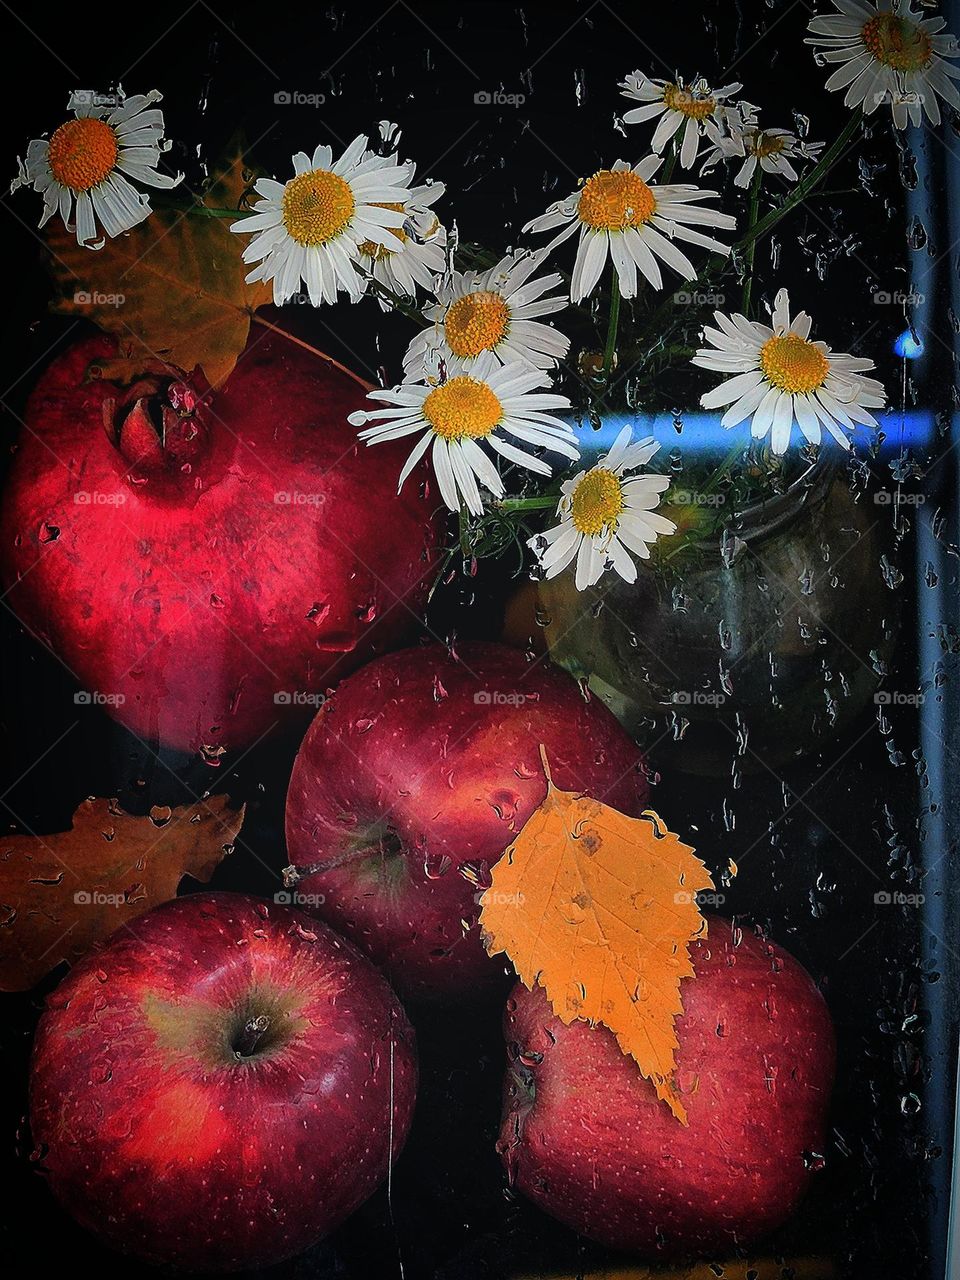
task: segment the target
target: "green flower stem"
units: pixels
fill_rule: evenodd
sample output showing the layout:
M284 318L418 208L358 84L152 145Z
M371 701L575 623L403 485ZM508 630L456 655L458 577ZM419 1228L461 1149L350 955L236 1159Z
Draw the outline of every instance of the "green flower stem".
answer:
M669 184L673 174L677 160L678 154L678 148L676 138L676 134L671 141L667 157L660 174L655 175L656 184L661 186Z
M541 510L556 507L558 500L558 495L511 499L503 499L493 504L496 509L503 512L508 512L532 510Z
M618 276L615 265L611 263L612 270L610 307L607 334L603 360L603 373L605 377L609 377L616 353L616 346L619 323L621 297Z
M793 190L781 204L772 209L752 227L738 244L738 248L743 249L769 231L789 212L806 198L819 184L833 166L861 124L861 112L853 111L847 123L832 144L822 155L820 159L796 185Z
M743 453L745 445L741 438L730 450L713 473L706 485L701 492L708 495L713 492L721 480L730 470Z
M742 298L742 313L749 318L756 246L755 237L747 245L744 256L744 267L745 271ZM748 217L748 232L754 229L759 219L759 202L763 171L758 159L751 184Z
M734 252L744 253L748 247L770 231L815 189L834 165L861 124L861 113L856 111L820 159L785 199L756 222L733 247ZM645 340L653 330L661 337L665 336L664 321L667 314L678 312L672 297L668 297L651 313L636 340L637 347L642 351L648 349L649 344ZM713 256L704 269L689 285L709 284L731 264L727 257Z
M364 272L370 291L390 304L392 308L423 327L429 327L432 322L425 317L414 301L402 298L373 277L370 273Z

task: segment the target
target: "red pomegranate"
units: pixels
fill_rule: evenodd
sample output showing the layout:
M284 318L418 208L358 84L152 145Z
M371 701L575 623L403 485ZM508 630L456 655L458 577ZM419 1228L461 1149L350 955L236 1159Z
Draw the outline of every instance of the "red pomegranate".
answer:
M427 484L412 476L398 498L395 481L406 454L402 443L369 450L359 444L346 416L363 400L363 387L346 372L277 335L252 338L224 388L212 394L202 382L149 375L126 390L87 376L91 365L115 353L106 338L86 339L55 360L35 388L26 410L26 431L13 466L0 525L0 570L19 618L74 672L81 687L141 738L177 749L202 752L210 759L255 742L278 721L310 718L322 691L379 650L392 648L414 627L437 542Z

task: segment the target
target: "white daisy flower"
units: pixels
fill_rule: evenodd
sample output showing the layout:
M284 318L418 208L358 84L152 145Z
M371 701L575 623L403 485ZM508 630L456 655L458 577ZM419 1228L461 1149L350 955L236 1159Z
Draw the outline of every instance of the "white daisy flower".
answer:
M563 282L559 272L530 279L544 257L543 253L518 256L508 255L487 272L455 272L439 286L436 303L425 307L423 314L433 324L412 339L403 362L407 378L433 377L441 359L445 362L452 356L462 361L465 367L484 352L492 352L501 363L523 362L538 368L552 368L566 355L571 341L552 326L535 319L556 312L568 305L565 296L544 297Z
M794 421L807 441L819 445L822 425L844 449L851 447L841 428L853 430L857 424L875 428L879 425L868 409L884 407L885 395L881 382L862 375L875 367L871 360L832 352L826 344L810 340L811 318L801 311L791 323L787 291L781 288L775 299L771 327L737 314L728 317L717 311L714 315L718 328L706 328L703 335L713 346L699 350L692 364L732 376L701 398L701 406L710 410L729 405L720 422L728 429L751 417L751 433L756 439L771 435L772 450L780 456L787 450Z
M732 83L719 89L712 89L705 80L699 78L686 84L681 78L671 81L650 78L638 71L627 76L619 85L623 96L644 104L625 113L623 119L626 124L640 123L660 117L651 142L651 149L658 154L662 153L668 142L680 132L679 161L683 168L690 169L695 162L702 135L717 143L722 135L722 127L737 116L726 100L732 98L743 86L739 83Z
M421 435L400 474L397 492L431 445L433 467L444 503L455 513L464 504L473 515L483 514L480 484L497 498L504 496L504 485L495 464L481 446L485 442L495 453L539 475L550 476L551 467L528 450L542 448L575 460L579 455L572 427L552 414L551 410L570 410L568 398L536 390L550 385L547 375L518 361L502 367L490 352L483 353L468 367L454 357L450 362L445 381L436 386L408 381L393 389L371 391L367 396L393 407L354 412L348 419L355 427L372 420L377 424L359 433L369 446L417 434ZM505 434L523 443L524 449L505 438Z
M683 241L727 255L730 248L698 230L695 225L734 229L734 217L702 206L696 202L717 197L716 192L699 189L687 183L656 186L649 183L664 161L654 154L632 167L619 159L610 169L600 170L585 181L578 192L552 205L545 214L525 225L524 231L546 231L559 226L563 228L547 247L547 253L579 230L579 242L571 284L570 299L576 303L587 297L597 285L609 254L612 258L623 298L637 296L637 271L656 289L664 288L658 258L685 279L694 280L697 271L675 242Z
M576 558L575 586L581 591L595 584L606 569L612 568L629 584L637 579L637 567L632 557L649 559L649 546L660 536L675 532L676 524L655 512L662 494L672 482L669 476L654 474L625 478L625 473L647 464L660 447L651 437L631 444L632 428L628 425L622 429L608 454L589 470L582 471L563 484L557 511L560 524L528 540L547 579L556 576Z
M106 241L96 233L98 222L107 236L116 237L145 220L152 210L147 196L136 189L128 179L157 188L173 188L183 176L170 177L156 171L160 156L172 145L164 140L163 113L151 105L163 99L159 91L117 99L87 91L76 91L69 97L68 106L74 117L61 124L48 139L32 139L10 192L30 184L44 196L44 211L38 226L44 226L58 209L67 231L76 233L78 243L98 250Z
M731 124L729 134L719 139L704 156L701 175L711 171L718 163L739 159L743 160L734 179L734 185L749 189L758 165L762 172L777 175L792 183L798 181L798 174L790 161L816 160L826 143L821 142L809 143L788 130L761 128L755 115L749 115L739 124Z
M340 290L355 299L362 295L365 284L356 266L364 241L392 250L404 245L400 235L408 216L402 211L408 198L409 166L367 152L367 138L361 134L334 163L330 146L319 145L311 157L302 152L293 157L295 176L285 184L262 178L254 186L261 198L250 215L231 225L231 231L254 236L243 252L243 261L260 263L246 277L248 281L273 281L275 303L279 306L296 293L304 281L312 305L335 302Z
M859 106L869 115L883 103L891 103L894 125L902 130L908 123L919 127L924 112L935 126L941 120L937 94L956 109L960 109L960 94L953 80L960 78L960 68L943 59L960 55L960 47L952 34L943 32L945 21L942 17L921 18L912 0L880 0L876 5L863 0L832 0L838 13L812 18L807 29L813 34L804 41L816 47L819 60L843 64L825 81L827 90L847 89L844 102L850 109Z
M445 270L446 231L431 207L445 192L445 183L433 182L408 187L404 203L387 206L404 214L403 226L395 229L389 246L370 239L361 241L358 247L360 269L393 293L403 296L415 296L417 284L429 291L433 290L435 278ZM417 165L407 161L407 182L413 182ZM389 310L390 303L380 298L382 308ZM393 164L398 163L395 156L390 158Z

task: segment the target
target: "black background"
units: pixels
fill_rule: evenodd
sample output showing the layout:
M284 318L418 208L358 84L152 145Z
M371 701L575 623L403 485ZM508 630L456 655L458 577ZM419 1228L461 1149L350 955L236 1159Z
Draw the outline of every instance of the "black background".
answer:
M738 78L769 124L792 125L796 110L811 118L810 137L831 140L847 118L803 40L809 5L761 0L571 5L443 4L213 6L200 0L189 6L6 11L6 66L23 70L27 86L7 113L7 161L61 121L69 89L121 85L129 93L161 88L174 165L195 191L237 130L247 138L258 166L284 180L292 153L327 140L337 149L386 118L402 125L401 153L449 188L437 211L467 239L498 247L517 243L522 224L604 162L641 155L649 126L616 132L617 81L636 67L658 76L700 71L717 84ZM947 1136L938 1118L904 1116L899 1101L927 1072L921 1030L906 1040L898 1031L932 977L921 972L919 938L893 918L850 951L867 917L862 872L830 839L834 829L880 869L890 864L887 802L901 834L915 827L916 771L889 772L885 743L874 733L834 771L826 768L849 744L832 743L789 775L789 787L808 797L766 842L763 833L782 811L778 784L755 778L732 833L724 829L720 809L730 790L665 777L656 801L679 823L709 834L702 852L714 869L760 839L748 883L734 883L726 909L765 923L822 981L841 1030L841 1077L827 1166L803 1215L771 1247L799 1255L832 1253L851 1275L932 1276L927 1232L936 1210L931 1181L943 1172ZM424 1074L415 1133L396 1171L392 1219L381 1192L330 1241L272 1275L365 1277L397 1275L451 1277L575 1274L601 1254L509 1195L494 1150L502 1053L496 1007L418 1018ZM218 874L216 884L274 892L270 869L284 866L280 817L294 743L277 743L215 776L206 767L153 756L94 709L78 716L69 675L22 634L6 609L0 619L7 653L0 717L4 817L11 830L57 831L85 795L118 795L130 809L180 801L208 786L256 802L238 850ZM896 149L880 124L865 147L866 168L846 160L822 197L758 252L762 296L772 296L771 252L795 303L829 320L831 343L846 351L863 341L894 388L902 373L888 352L897 319L867 307L872 290L905 288L911 262ZM6 1175L1 1250L12 1274L87 1262L106 1275L126 1274L130 1264L105 1253L57 1208L30 1162L30 1137L23 1129L27 1054L42 992L6 1001L0 1032L7 1075L0 1118L0 1152ZM39 197L24 191L2 200L7 329L4 376L5 442L14 442L26 394L57 343L83 330L46 314L48 289L38 235ZM282 323L372 379L395 381L409 330L403 318L345 304L317 311L288 307ZM503 584L482 580L454 588L433 626L495 636ZM943 346L925 373L935 407L949 406L952 368ZM326 94L322 108L275 104L276 93ZM480 105L474 95L497 90L526 96L520 106ZM913 604L909 547L904 555L906 609ZM915 142L939 164L939 146L928 133ZM917 660L908 643L900 657L905 671ZM935 483L945 492L954 478L941 469ZM690 403L705 385L691 373ZM914 725L901 726L908 753Z

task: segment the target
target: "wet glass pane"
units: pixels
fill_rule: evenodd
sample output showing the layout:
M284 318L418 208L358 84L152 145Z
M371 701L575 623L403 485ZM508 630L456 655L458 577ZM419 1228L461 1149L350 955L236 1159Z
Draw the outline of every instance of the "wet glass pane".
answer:
M574 1276L951 1277L959 1274L955 1155L958 1038L957 815L957 438L959 5L947 0L537 5L401 3L387 5L176 6L152 13L11 13L6 48L31 85L9 118L3 450L0 927L5 1193L1 1243L12 1274L82 1264L108 1276L230 1271L285 1277L553 1280Z

